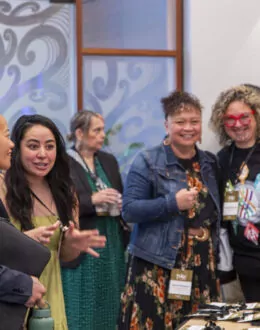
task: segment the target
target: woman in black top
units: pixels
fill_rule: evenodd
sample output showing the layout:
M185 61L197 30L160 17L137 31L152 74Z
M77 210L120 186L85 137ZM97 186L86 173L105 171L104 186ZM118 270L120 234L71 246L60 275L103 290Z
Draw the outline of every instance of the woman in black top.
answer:
M218 154L221 168L222 175L221 179L224 203L223 212L223 225L228 227L231 246L233 247L234 253L233 261L234 267L239 277L242 289L247 302L260 301L260 234L260 146L259 142L260 134L260 94L256 87L247 85L241 85L227 90L221 93L213 107L211 119L211 123L213 128L219 137L219 141L223 148ZM227 218L234 219L225 221Z
M100 114L87 110L82 110L74 115L71 121L71 134L67 137L75 145L67 152L70 156L70 172L79 200L79 221L81 229L87 229L96 228L107 237L107 245L103 250L99 260L82 255L81 264L77 269L63 269L62 274L66 311L69 329L74 329L76 323L78 330L92 329L99 330L114 330L116 326L120 302L120 295L123 288L125 273L125 261L121 215L122 200L121 195L123 188L118 164L114 156L101 150L105 137L105 124L104 119Z

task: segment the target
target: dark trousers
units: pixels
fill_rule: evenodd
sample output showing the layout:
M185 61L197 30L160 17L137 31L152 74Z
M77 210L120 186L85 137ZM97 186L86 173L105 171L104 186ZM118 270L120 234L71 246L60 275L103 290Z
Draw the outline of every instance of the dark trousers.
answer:
M247 303L254 302L260 302L260 277L259 279L252 277L245 276L243 275L239 275L239 278L241 286L245 299Z

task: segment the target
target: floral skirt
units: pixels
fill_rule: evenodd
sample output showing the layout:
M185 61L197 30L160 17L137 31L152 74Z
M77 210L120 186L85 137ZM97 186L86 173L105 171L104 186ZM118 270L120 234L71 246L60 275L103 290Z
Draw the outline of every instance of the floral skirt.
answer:
M189 238L188 240L186 257L184 254L184 249L180 248L176 261L175 268L180 268L185 263L186 269L193 269L192 291L191 296L189 301L175 300L171 300L167 298L170 275L171 271L153 264L134 256L130 256L129 260L127 281L123 292L121 296L121 306L120 317L117 330L172 330L177 328L184 320L184 316L198 309L199 304L208 303L211 301L219 301L220 286L215 271L215 262L211 238L204 242L199 242L194 238Z

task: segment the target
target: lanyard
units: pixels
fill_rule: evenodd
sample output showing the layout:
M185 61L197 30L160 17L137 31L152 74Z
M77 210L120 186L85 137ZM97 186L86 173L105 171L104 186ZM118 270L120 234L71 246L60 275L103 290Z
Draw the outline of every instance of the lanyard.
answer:
M31 189L31 193L34 198L46 209L52 214L50 215L57 216L43 201L42 201Z
M64 237L64 233L68 230L68 227L61 224L60 227L61 232L58 244L58 248L57 253L58 258L60 258L62 242ZM40 199L31 189L31 195L46 209L50 212L51 215L56 216L58 216ZM59 216L57 219L58 220L60 220Z
M236 175L235 184L237 184L239 177L241 174L244 168L247 164L252 155L256 148L258 144L259 140L258 138L252 148L248 153L245 160L243 161L237 174ZM229 172L230 174L231 167L233 160L234 156L235 144L233 144L230 157L229 160Z
M86 171L90 176L92 180L95 184L98 191L103 190L107 188L107 185L97 176L95 172L90 169L85 160L80 153L75 149L77 148L73 148L73 150L77 152L77 153L81 159L85 166L85 169ZM96 168L96 163L97 161L96 156L94 156L94 165Z
M86 172L88 173L95 184L96 184L98 180L98 176L96 174L96 169L93 171L90 169L83 157L79 154L82 159L83 163L84 163ZM97 167L95 166L96 160L94 156L94 158L94 166Z

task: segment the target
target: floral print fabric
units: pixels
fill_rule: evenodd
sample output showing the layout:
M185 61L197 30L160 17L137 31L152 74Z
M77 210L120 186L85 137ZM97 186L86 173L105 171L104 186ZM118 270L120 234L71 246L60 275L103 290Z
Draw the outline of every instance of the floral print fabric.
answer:
M205 206L205 202L204 201L206 198L208 194L208 190L206 186L202 183L201 179L200 170L200 166L199 162L196 161L191 163L190 168L186 168L186 173L187 181L189 188L196 188L198 192L199 196L194 205L188 212L188 218L191 219L200 214L201 208L202 210Z
M189 238L186 258L181 247L176 262L176 268L180 268L184 261L187 268L193 270L192 292L190 301L170 300L167 297L168 288L170 277L170 270L155 265L146 261L130 255L128 271L128 276L124 291L121 296L121 313L118 328L118 330L172 330L177 328L184 319L185 314L196 312L200 303L208 303L211 301L219 301L219 283L216 277L215 270L215 261L211 239L204 242L199 242L193 238Z
M214 203L208 191L208 189L204 183L201 176L200 165L197 154L191 159L179 159L180 164L183 166L186 172L187 185L191 188L196 188L198 192L197 197L193 206L190 210L182 212L186 215L189 222L188 227L198 228L202 226L205 227L209 227L212 225L216 225L217 217L217 211Z

